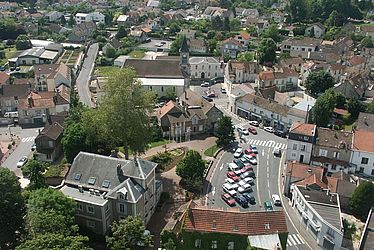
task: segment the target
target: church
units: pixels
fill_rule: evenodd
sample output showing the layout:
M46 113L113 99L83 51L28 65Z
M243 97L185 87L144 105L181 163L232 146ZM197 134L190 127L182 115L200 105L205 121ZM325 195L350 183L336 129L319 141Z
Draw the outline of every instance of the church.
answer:
M182 95L185 90L189 88L190 80L189 50L186 39L183 39L180 50L180 55L179 60L175 60L175 58L170 57L170 58L151 60L131 59L127 59L123 67L130 67L134 68L138 75L138 79L141 83L144 89L155 92L158 98L160 98L171 95L178 96Z

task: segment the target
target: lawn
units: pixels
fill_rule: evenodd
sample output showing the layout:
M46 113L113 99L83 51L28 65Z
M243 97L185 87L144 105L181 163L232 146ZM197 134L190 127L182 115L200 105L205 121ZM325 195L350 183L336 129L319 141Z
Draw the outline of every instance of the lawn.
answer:
M5 57L4 59L0 59L0 65L1 65L5 64L8 60L9 59L15 56L17 51L15 47L12 47L4 49L5 53Z
M141 59L142 58L145 56L145 52L143 51L138 51L137 50L130 52L129 55L131 58Z
M120 68L112 66L98 66L95 71L95 75L100 76L108 77L114 74L115 72L120 70Z
M356 120L348 113L347 115L343 116L344 130L347 131L352 131L352 128Z
M217 145L214 145L209 148L205 150L204 155L211 157L213 157L213 156L215 153L219 148Z
M149 143L148 146L149 148L153 148L155 147L164 145L169 143L171 141L163 139L162 140Z

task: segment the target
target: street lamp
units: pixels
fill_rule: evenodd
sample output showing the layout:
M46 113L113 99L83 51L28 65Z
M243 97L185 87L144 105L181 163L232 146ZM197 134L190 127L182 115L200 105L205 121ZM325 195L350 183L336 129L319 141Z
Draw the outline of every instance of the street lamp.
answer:
M11 127L11 125L8 125L9 133L10 139L12 140Z

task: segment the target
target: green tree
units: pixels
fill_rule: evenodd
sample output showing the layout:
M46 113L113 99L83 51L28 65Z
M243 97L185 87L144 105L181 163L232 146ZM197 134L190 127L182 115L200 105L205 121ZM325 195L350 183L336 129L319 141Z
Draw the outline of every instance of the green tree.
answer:
M347 103L347 107L348 111L354 119L357 119L359 115L360 112L364 112L366 110L366 106L361 101L356 98L350 98Z
M118 29L118 31L116 35L117 40L118 39L121 39L125 37L127 37L128 34L127 29L125 26L121 25L120 25Z
M113 222L111 228L111 232L110 236L107 236L106 239L107 245L109 249L113 250L128 249L132 249L137 246L142 246L147 247L152 245L152 239L151 235L145 235L145 227L143 221L138 217L127 216L127 218L118 222Z
M62 234L52 233L47 233L26 241L21 245L16 248L16 250L37 250L54 249L77 250L91 250L93 249L85 246L88 241L88 237L80 236L81 235L75 236L66 236Z
M87 134L82 123L80 122L72 122L67 124L66 123L63 135L62 143L64 154L66 158L69 163L72 163L74 158L81 151L87 151L87 147L85 145Z
M368 48L372 48L374 47L372 39L370 36L366 36L361 40L361 44L365 47Z
M230 31L230 22L229 17L224 17L223 24L223 30L226 31Z
M216 16L212 19L211 24L211 29L214 30L223 30L223 23L222 19L218 16Z
M23 231L24 227L24 221L25 207L24 200L21 194L21 187L16 175L7 168L0 167L0 226L0 245L0 249L12 249L16 246Z
M223 116L218 122L218 125L215 132L216 137L218 138L216 142L219 147L223 147L227 146L232 143L235 139L233 124L231 118L227 116Z
M367 106L367 108L366 112L373 114L374 114L374 100L372 100Z
M32 159L27 162L22 168L22 172L24 176L27 176L30 181L30 183L28 187L28 189L32 190L41 188L46 187L45 181L43 175L43 174L46 169L46 164L40 161Z
M257 53L258 59L260 64L269 63L274 63L276 58L276 48L277 50L276 44L273 39L269 38L264 38L266 39L262 39L257 51Z
M168 101L171 100L175 101L177 97L176 94L175 90L172 88L167 88L165 92L164 98Z
M311 111L312 119L314 123L318 126L320 126L324 127L328 125L334 108L336 104L336 100L335 93L330 89L323 94L317 98L316 102Z
M106 56L109 58L114 58L116 55L116 51L113 47L109 46L108 47L106 50Z
M71 15L68 21L68 25L72 27L73 26L76 24L74 17L74 15Z
M313 95L316 96L321 93L325 92L328 89L334 86L334 79L331 75L331 74L325 71L315 71L310 73L306 80L305 85L306 89Z
M180 50L183 39L183 36L179 35L178 35L175 40L171 43L170 51L173 53L179 53L179 49Z
M137 73L131 68L124 68L112 74L105 86L105 92L96 114L92 114L93 118L98 119L92 121L96 124L88 123L97 126L99 137L104 138L103 142L109 141L124 146L126 160L129 156L129 148L135 153L144 152L150 139L149 131L150 125L148 114L153 110L155 100L155 96L153 92L145 91L141 84L137 79Z
M19 50L24 50L28 49L32 47L32 44L28 36L24 35L19 35L16 40L16 49Z
M350 206L353 213L354 214L359 217L362 221L365 221L368 215L369 210L374 206L374 184L370 181L366 181L362 183L355 189L355 190L350 201Z
M251 52L248 51L244 52L240 52L237 57L238 62L239 61L243 61L252 62L254 59L254 54Z
M196 151L192 150L189 150L186 155L178 164L176 170L177 175L181 177L183 182L189 190L197 190L201 188L203 184L205 167L205 163L202 159L200 154Z
M278 29L277 26L278 25L273 24L268 28L264 30L261 34L261 37L264 38L270 38L274 40L276 42L280 42L281 40L280 34Z
M233 31L239 31L241 28L241 23L239 19L235 18L233 19L231 19L229 23L230 30Z
M305 21L307 17L308 13L307 1L305 0L290 0L290 13L292 18L292 22L296 22Z

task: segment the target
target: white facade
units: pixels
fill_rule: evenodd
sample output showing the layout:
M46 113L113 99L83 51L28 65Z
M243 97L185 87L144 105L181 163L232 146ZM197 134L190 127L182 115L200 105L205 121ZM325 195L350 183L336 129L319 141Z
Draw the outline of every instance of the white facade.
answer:
M305 142L303 141L293 140L289 138L288 137L287 144L287 153L286 157L287 161L297 161L303 163L309 164L311 157L313 144L306 141Z
M101 23L104 24L105 24L105 16L99 12L93 12L91 13L77 13L75 16L75 20L77 24L81 24L81 23L93 21L94 22L97 24Z
M293 185L291 186L292 198L292 206L298 216L300 220L300 225L304 226L310 235L316 240L317 244L325 249L332 249L336 250L341 249L341 245L343 240L343 232L331 224L322 217L313 207L310 203L312 201L307 201L297 186ZM326 204L326 208L327 206L335 207L340 217L340 206L339 197L337 197L338 205L334 205ZM321 203L321 205L325 205L325 204Z
M356 150L357 149L352 149L352 151L350 163L356 165L356 171L358 171L363 174L370 176L374 176L374 152L368 152Z
M141 83L144 89L147 90L152 91L156 93L158 97L161 97L166 95L170 93L170 92L174 92L175 96L179 96L183 94L184 90L184 79L170 79L148 78L138 78L138 79Z
M208 79L216 77L223 77L223 68L221 68L221 64L216 58L210 57L191 57L189 60L191 72L191 78L194 79Z
M63 13L56 11L53 11L49 12L46 16L49 22L55 22L60 21L60 20L63 15Z
M314 36L312 37L318 38L322 38L325 33L325 31L326 29L316 24L314 24L312 25L307 28L306 28L305 32L305 36L310 36L314 34ZM313 33L312 31L313 29Z

